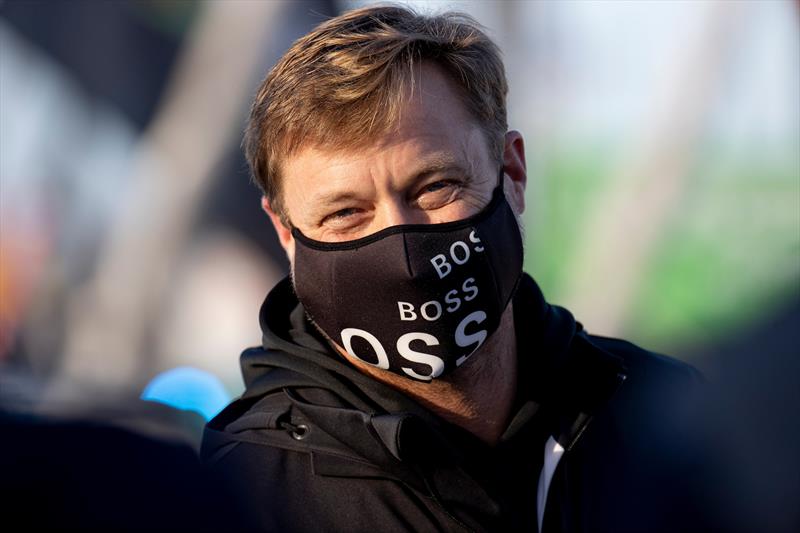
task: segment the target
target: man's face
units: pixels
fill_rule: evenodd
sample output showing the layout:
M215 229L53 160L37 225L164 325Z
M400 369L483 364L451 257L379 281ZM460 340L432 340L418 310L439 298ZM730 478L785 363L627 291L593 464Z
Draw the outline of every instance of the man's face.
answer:
M394 225L440 223L458 220L474 215L487 205L498 182L499 169L490 154L485 134L473 121L464 107L452 82L434 64L423 64L420 69L417 90L408 96L396 131L380 136L368 145L349 151L327 150L312 146L303 148L284 162L282 188L284 209L290 222L308 237L316 240L334 242L358 239ZM525 175L522 141L517 132L507 134L504 166L506 193L510 204L517 214L522 212ZM295 239L265 202L265 208L270 215L293 266Z

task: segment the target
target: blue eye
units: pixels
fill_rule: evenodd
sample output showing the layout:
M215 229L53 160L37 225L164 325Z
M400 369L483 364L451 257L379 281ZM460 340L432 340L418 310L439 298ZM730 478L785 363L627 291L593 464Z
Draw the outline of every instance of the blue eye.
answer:
M441 208L457 199L459 191L462 189L462 183L452 180L439 180L426 185L419 192L416 199L416 203L420 208L428 210Z
M437 181L426 186L423 192L434 192L453 185L451 182L441 181Z
M324 217L320 224L334 231L349 231L358 225L363 220L359 215L363 214L361 209L353 207L354 208L348 208L340 209Z
M357 210L354 208L345 208L347 209L342 209L333 213L325 218L345 218L352 215L356 213Z

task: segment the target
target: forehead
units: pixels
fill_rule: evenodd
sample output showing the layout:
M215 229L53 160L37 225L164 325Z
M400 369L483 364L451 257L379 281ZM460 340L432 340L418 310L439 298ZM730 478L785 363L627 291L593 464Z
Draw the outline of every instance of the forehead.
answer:
M316 190L358 184L358 178L365 176L400 179L403 175L413 173L416 167L454 163L471 167L487 163L490 158L486 136L467 110L461 97L460 88L435 64L424 62L414 70L413 84L406 86L398 121L391 131L354 143L344 149L315 145L303 146L294 154L286 158L282 166L283 183L282 187L287 205L290 201L293 191L299 188L304 190L304 195Z

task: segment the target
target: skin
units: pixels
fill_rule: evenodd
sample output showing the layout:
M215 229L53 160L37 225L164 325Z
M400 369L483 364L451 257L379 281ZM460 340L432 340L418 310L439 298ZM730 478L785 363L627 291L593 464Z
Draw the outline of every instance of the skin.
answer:
M416 78L420 83L408 96L397 129L354 151L328 150L318 146L305 146L283 163L283 205L289 222L311 239L331 242L353 240L398 224L451 222L474 215L487 205L497 181L499 165L491 155L484 133L470 116L458 97L458 89L441 69L432 63L423 63ZM330 342L342 356L364 373L405 393L447 421L459 425L489 444L496 444L506 426L516 391L516 345L512 309L510 304L503 315L499 328L466 363L448 375L428 383L421 383L374 367L350 356L337 343ZM523 213L526 176L523 139L518 131L506 133L502 165L504 191L509 204L518 217ZM293 268L295 244L290 227L285 226L264 197L262 205L272 222Z

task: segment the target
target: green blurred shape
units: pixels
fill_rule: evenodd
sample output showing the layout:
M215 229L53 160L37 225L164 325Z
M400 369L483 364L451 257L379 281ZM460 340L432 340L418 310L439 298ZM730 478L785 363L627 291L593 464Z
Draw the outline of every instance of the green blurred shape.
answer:
M652 249L624 327L624 336L649 348L670 353L687 346L710 342L764 315L800 291L800 165L792 147L777 152L784 157L761 156L754 150L744 153L705 146L700 148L680 203L665 224L660 237ZM579 235L585 230L586 216L603 190L612 183L619 147L595 145L552 154L542 167L543 176L532 176L528 200L531 207L526 214L526 270L534 275L550 302L558 303L569 287L565 266L574 259Z

